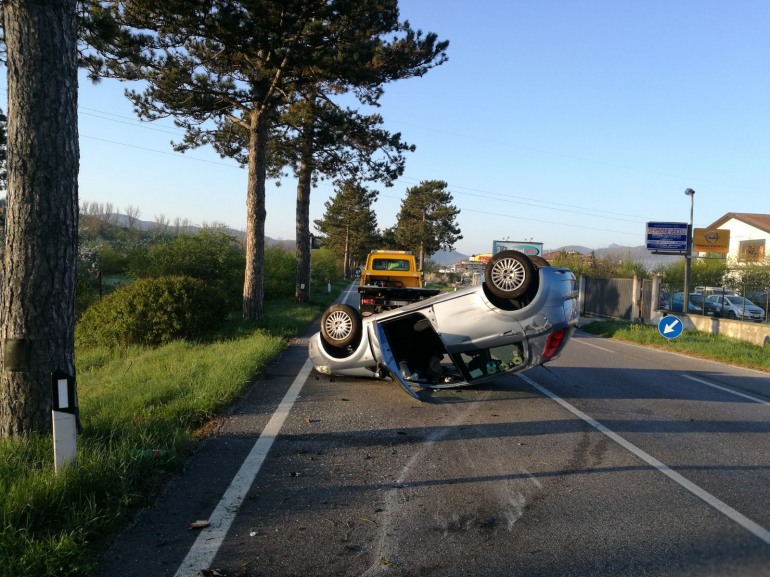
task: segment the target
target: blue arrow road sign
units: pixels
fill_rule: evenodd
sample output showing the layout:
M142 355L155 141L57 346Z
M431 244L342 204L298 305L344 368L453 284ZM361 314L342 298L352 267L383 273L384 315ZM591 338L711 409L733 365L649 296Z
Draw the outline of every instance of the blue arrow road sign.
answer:
M658 324L658 329L661 335L666 338L671 339L675 338L681 335L683 330L683 326L681 320L675 316L668 315L661 318Z

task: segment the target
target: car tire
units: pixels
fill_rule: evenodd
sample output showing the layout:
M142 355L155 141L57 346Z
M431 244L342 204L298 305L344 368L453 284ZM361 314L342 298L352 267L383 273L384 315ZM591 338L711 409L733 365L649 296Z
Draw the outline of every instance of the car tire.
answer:
M323 314L321 320L321 335L325 342L330 345L337 348L343 348L355 346L360 342L362 331L362 317L360 313L356 308L349 305L341 304L333 304Z
M731 310L727 312L726 316L728 319L735 320L737 319L737 316L735 312Z
M540 256L530 256L529 258L532 263L536 268L545 267L551 266L549 262L544 258Z
M491 293L498 297L505 299L513 299L526 294L532 283L535 272L532 262L527 256L520 252L512 250L500 252L494 255L487 264L485 270L485 282Z

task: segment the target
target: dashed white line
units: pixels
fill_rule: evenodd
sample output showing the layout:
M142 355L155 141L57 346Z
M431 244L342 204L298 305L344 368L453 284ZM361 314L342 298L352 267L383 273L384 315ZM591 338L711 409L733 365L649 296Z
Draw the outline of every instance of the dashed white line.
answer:
M613 350L588 342L584 339L578 339L572 338L571 342L580 344L596 348L605 352L616 353Z
M764 400L744 393L739 392L733 389L719 385L697 377L685 374L684 377L710 387L744 398L763 405L770 406L770 402Z
M666 465L653 457L578 409L525 375L518 373L519 377L544 395L550 398L633 454L659 471L751 533L770 546L770 531L750 519L676 472Z

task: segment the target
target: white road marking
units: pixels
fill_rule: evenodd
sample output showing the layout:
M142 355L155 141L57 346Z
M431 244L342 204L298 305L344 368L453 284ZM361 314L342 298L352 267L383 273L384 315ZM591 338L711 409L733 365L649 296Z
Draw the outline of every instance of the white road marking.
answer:
M339 298L337 302L351 305L357 307L358 305L358 289L357 291L358 284L354 281L345 289Z
M553 400L627 450L665 475L721 513L766 543L770 546L770 531L750 519L687 479L664 464L567 402L520 372L517 376L534 388Z
M243 501L300 392L312 369L312 364L308 358L303 366L234 478L209 518L209 527L203 529L177 571L174 577L196 577L209 568L223 541Z
M763 405L770 406L770 402L764 400L747 394L743 393L737 391L705 380L697 377L685 374L684 377L710 387L744 398Z
M573 338L570 342L575 343L577 343L596 348L606 352L614 353L616 351L599 346L587 341L584 339Z

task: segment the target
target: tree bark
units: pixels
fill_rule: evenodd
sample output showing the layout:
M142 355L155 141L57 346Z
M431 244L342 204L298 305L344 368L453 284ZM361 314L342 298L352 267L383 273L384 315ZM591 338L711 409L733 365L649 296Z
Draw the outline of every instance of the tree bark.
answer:
M310 200L312 176L312 164L303 160L300 167L297 189L296 212L295 216L297 272L296 277L295 298L297 303L307 303L310 299L311 254L309 217L310 211Z
M242 312L244 320L253 321L263 320L264 315L264 266L266 206L265 189L266 165L266 141L268 129L267 114L264 110L256 108L252 113L249 135L249 150L247 196L246 260Z
M2 372L0 376L0 434L4 438L51 432L51 380L53 371L62 370L74 376L74 316L78 205L77 181L79 158L77 123L77 56L75 20L76 0L5 0L4 5L4 28L7 53L8 94L8 183L6 233L2 266L2 289L0 293L0 346L2 350Z

